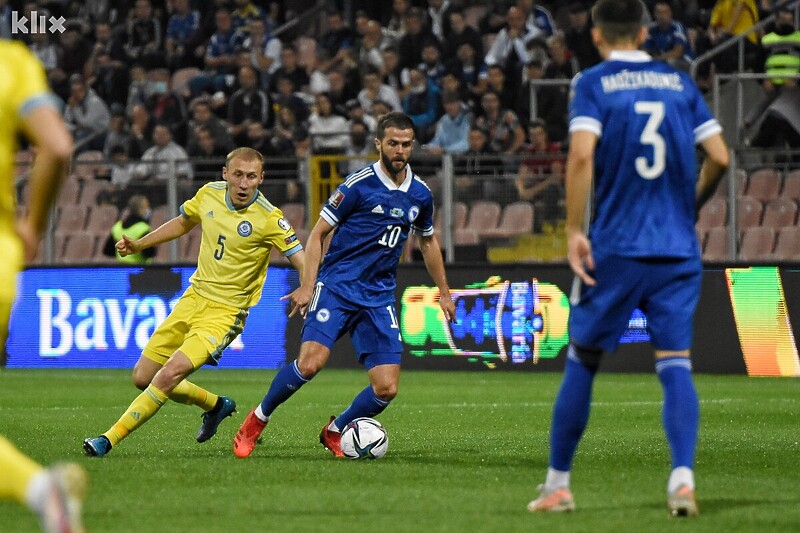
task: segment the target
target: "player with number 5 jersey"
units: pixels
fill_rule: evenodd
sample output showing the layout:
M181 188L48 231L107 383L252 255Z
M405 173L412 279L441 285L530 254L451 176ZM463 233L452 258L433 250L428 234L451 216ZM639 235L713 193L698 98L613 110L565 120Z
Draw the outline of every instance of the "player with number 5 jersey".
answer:
M358 360L367 370L370 382L338 417L334 416L322 428L319 441L338 458L343 456L340 444L341 432L350 421L362 417L374 417L383 411L397 394L402 350L400 331L394 304L397 266L405 243L410 233L416 234L427 269L440 292L440 307L448 320L454 317L454 307L447 284L441 251L433 231L433 200L430 190L411 170L408 164L414 140L413 122L403 113L389 113L379 120L375 145L380 157L379 161L352 174L336 189L322 209L319 220L310 234L306 247L307 259L300 287L287 297L292 301L292 315L299 311L305 316L300 356L278 372L261 404L250 412L234 439L234 454L243 459L251 454L273 411L319 372L325 365L336 341L346 333L350 334ZM328 251L319 267L324 239L335 230Z

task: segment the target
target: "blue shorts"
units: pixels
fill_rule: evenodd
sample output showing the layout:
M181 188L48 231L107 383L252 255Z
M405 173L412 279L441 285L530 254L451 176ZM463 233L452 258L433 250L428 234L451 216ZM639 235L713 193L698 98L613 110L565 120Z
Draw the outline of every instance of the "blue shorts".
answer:
M572 306L569 321L569 338L580 346L587 348L599 348L609 352L615 350L634 309L639 308L645 314L652 344L656 350L676 351L689 350L692 344L694 315L699 296L702 273L702 264L700 258L636 258L616 256L595 256L595 271L590 273L597 283L593 287L582 285L579 303Z
M368 370L379 365L390 364L400 364L403 347L394 305L373 308L357 306L341 298L322 284L318 283L311 300L302 331L302 342L315 341L330 349L345 332L349 332L359 361Z

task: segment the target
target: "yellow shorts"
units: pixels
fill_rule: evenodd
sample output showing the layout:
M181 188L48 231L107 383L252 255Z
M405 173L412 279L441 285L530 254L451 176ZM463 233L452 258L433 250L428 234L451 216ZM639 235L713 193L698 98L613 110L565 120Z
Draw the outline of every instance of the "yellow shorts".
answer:
M216 366L225 348L242 332L248 313L248 309L241 309L211 301L196 294L195 290L190 286L164 321L156 329L141 354L163 366L175 351L180 351L190 359L195 369L207 363Z

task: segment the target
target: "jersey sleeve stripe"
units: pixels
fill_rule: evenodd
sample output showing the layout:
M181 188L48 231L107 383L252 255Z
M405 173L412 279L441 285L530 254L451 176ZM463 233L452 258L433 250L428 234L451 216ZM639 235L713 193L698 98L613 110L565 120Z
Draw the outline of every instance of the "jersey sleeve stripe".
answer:
M355 180L360 179L366 177L372 173L372 166L370 165L352 175L345 180L345 186L350 187Z
M184 218L188 219L190 218L186 213L182 204L179 208L180 213Z
M333 226L337 226L339 222L337 217L326 207L324 207L320 214L320 216Z
M20 107L19 111L19 115L23 117L27 115L38 107L48 107L57 111L59 110L59 106L55 96L48 92L35 94L24 101Z
M594 134L598 137L601 137L602 133L602 123L594 118L586 116L579 116L571 119L569 126L569 132L572 133L578 131L586 131Z
M295 246L283 252L283 255L288 258L289 257L302 250L303 250L302 244L299 241Z
M416 226L411 225L411 232L415 234L426 236L430 236L434 234L434 227L432 226L427 227L429 228L423 228Z
M722 132L722 129L719 123L716 119L711 119L694 129L695 144L700 143L714 135Z

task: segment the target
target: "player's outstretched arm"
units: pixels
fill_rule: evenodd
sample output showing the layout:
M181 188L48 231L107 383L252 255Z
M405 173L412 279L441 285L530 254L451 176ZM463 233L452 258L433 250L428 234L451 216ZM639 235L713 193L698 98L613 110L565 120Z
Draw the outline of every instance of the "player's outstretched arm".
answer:
M322 257L323 243L334 227L330 225L327 221L320 217L308 237L303 255L303 264L298 269L301 273L301 286L291 293L282 297L281 300L290 300L291 305L290 318L299 312L303 317L313 294Z
M23 116L22 127L27 137L36 148L37 154L29 179L30 193L24 216L18 223L18 231L25 247L25 260L34 260L39 243L46 228L49 211L57 195L68 168L73 148L72 138L59 114L54 108L47 106L38 106Z
M198 224L180 215L165 223L155 230L138 239L131 239L125 236L117 242L115 246L121 256L133 254L145 249L177 238L187 233Z
M706 153L706 158L702 166L696 189L697 205L696 206L698 213L700 209L713 194L718 184L729 165L729 153L728 148L721 134L715 134L705 140L701 143Z
M577 131L572 134L567 162L566 177L567 228L568 246L568 260L571 268L580 279L588 285L594 285L595 281L585 270L594 268L594 262L591 250L591 244L584 229L585 213L592 181L594 154L597 138L596 134L586 131Z
M421 252L427 269L431 277L439 290L440 298L439 304L447 320L455 320L455 307L450 294L449 286L447 281L441 249L435 235L430 236L418 236L418 243Z

